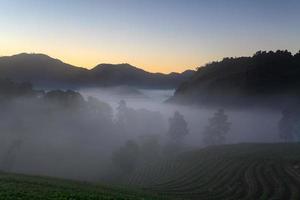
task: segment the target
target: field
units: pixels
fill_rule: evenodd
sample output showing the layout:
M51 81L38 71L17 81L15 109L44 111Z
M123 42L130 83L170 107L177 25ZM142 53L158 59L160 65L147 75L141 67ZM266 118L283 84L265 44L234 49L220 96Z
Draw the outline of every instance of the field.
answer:
M180 155L174 159L165 160L146 166L139 168L135 172L124 179L123 183L127 187L117 187L98 185L47 178L0 173L0 199L10 200L21 199L62 199L70 200L83 199L141 199L139 200L154 199L195 199L199 200L204 199L300 199L300 144L239 144L237 145L228 145L216 147L211 147L200 150L187 152ZM125 188L137 188L134 190Z
M240 144L236 145L228 145L216 147L212 147L196 151L184 153L174 160L162 161L159 165L155 164L136 171L134 175L129 177L125 182L134 186L143 186L144 189L170 197L174 199L264 199L300 199L300 144Z
M145 192L118 187L107 186L85 183L81 182L69 181L51 178L43 177L37 177L14 174L0 173L0 200L158 200L163 198L158 198L153 195L146 194Z

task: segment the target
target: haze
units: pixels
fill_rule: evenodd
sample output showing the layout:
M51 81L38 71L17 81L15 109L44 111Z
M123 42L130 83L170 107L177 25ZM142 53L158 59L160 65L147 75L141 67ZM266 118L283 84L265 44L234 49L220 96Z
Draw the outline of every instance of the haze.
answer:
M179 200L248 199L299 199L300 195L300 14L300 0L93 0L0 0L0 199L94 200L99 199L122 200L158 200L175 199Z

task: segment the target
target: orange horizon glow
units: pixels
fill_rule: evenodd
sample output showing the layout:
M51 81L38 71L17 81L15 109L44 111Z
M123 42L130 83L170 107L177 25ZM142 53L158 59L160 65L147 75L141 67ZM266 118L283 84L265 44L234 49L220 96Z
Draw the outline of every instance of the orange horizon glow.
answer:
M11 56L16 55L21 53L36 54L44 54L56 59L60 60L65 63L72 65L76 67L81 67L91 69L102 63L116 64L127 63L131 65L149 72L156 73L166 73L176 72L180 73L186 70L196 70L197 67L204 65L207 61L199 61L188 58L185 60L179 60L168 58L161 58L153 56L153 60L158 62L151 62L151 56L147 56L150 59L144 58L131 57L128 55L117 54L113 55L108 52L107 53L103 52L98 53L94 51L88 50L84 51L84 50L74 52L74 51L63 50L59 51L49 51L37 48L34 50L36 48L23 48L19 46L15 46L15 48L6 48L5 51L2 48L0 51L0 56ZM13 45L10 46L13 47Z
M168 73L173 72L182 72L188 69L195 69L213 61L218 61L225 57L252 56L255 52L260 50L273 51L286 49L294 53L299 51L300 36L299 16L300 3L295 1L287 3L276 1L271 3L258 1L192 1L187 2L177 0L155 1L157 0L147 1L127 0L122 1L92 0L87 1L77 0L45 0L41 1L33 0L11 0L1 2L0 22L1 26L0 49L0 56L14 55L25 52L30 53L41 53L78 67L92 68L101 63L109 63L114 64L127 63L150 72Z

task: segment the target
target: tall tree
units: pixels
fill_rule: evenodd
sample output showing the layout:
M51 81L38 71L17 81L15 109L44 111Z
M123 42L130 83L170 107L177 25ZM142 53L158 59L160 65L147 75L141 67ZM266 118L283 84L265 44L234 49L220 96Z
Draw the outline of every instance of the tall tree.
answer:
M279 137L286 142L291 142L296 141L300 139L300 112L299 103L291 103L289 106L284 109L282 113L282 117L279 121L278 123L279 133Z
M169 129L168 134L170 138L172 143L177 145L182 144L184 137L189 134L188 125L185 119L184 120L184 116L177 111L176 110L173 116L174 117L169 118Z
M135 168L137 164L139 157L139 146L135 141L131 140L130 140L126 142L126 144L113 153L112 158L112 160L115 166L121 171L122 175L124 175L132 172Z
M205 145L217 145L224 144L226 139L226 136L230 129L232 123L228 122L228 117L225 113L223 109L219 109L214 115L213 117L209 119L209 123L205 128L204 132L204 136L203 141Z
M125 100L121 100L119 103L118 107L117 108L116 120L116 124L121 128L124 129L125 127L128 109L127 104Z

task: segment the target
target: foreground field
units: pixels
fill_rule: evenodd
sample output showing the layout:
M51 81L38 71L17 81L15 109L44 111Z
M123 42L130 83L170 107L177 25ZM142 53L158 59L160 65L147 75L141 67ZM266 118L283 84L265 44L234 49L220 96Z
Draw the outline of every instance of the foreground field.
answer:
M143 185L144 189L175 198L182 199L265 199L300 199L300 144L241 144L237 145L229 145L207 148L202 150L184 153L174 160L164 161L159 164L157 164L139 169L125 181L128 184L139 186Z
M0 173L0 199L11 200L19 199L30 200L34 200L38 199L45 200L83 200L87 199L122 200L132 200L181 199L185 200L192 199L263 199L300 199L300 144L240 144L236 145L228 145L208 148L196 151L186 152L171 160L165 160L142 167L138 168L133 174L129 175L122 180L126 188L136 188L136 190L126 189L123 187L113 187L61 180L57 179Z
M36 177L13 174L0 173L0 199L3 200L158 200L164 198L159 198L153 195L149 195L139 191L126 189L118 187L109 187L100 185L96 185L85 183L72 181L68 181L56 179L43 177Z

